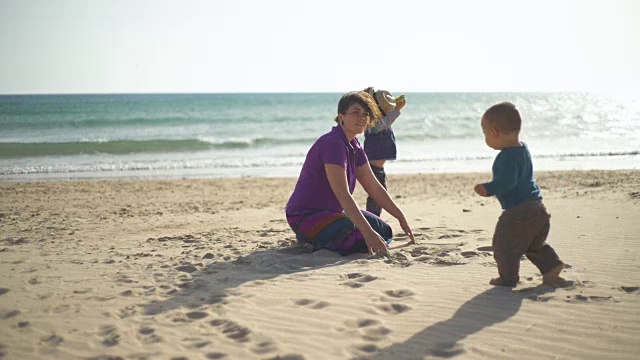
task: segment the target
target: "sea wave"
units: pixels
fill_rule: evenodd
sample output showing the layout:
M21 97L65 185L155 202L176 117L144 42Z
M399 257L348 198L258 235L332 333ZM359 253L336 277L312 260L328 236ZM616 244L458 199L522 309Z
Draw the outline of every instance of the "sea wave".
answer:
M241 169L248 169L271 168L278 169L291 168L300 169L304 160L304 156L288 156L270 157L253 156L249 157L238 157L226 159L217 158L185 159L146 160L142 159L100 160L78 161L72 157L70 162L54 158L52 163L44 164L34 163L30 161L24 163L5 166L0 165L0 175L37 174L83 173L99 173L153 171L209 170L221 170L226 169L232 172ZM640 165L640 150L632 151L592 152L581 152L536 156L536 158L553 160L572 159L600 159L605 162L609 159L624 158L635 159L628 164L635 168ZM439 164L450 164L458 162L469 164L479 160L490 161L494 156L472 155L456 155L450 154L432 157L406 158L393 161L402 167L412 167L422 163Z
M495 154L483 155L464 153L457 154L445 153L433 153L431 154L424 154L417 156L408 156L394 160L397 162L404 162L435 161L469 160L478 160L491 159L495 158ZM640 156L640 150L622 150L620 151L597 151L575 152L561 152L541 154L534 155L534 160L540 158L555 158L559 159L564 158L610 157L619 156Z
M70 156L100 154L119 155L141 153L158 153L193 152L217 149L249 149L253 147L309 143L310 139L285 139L260 137L251 139L233 139L220 141L199 139L187 139L119 140L96 141L60 142L0 142L0 158L13 158L59 156Z
M50 129L66 129L70 130L91 129L130 129L155 127L170 130L177 127L208 126L222 126L227 123L240 124L253 124L263 122L268 122L276 125L283 126L287 123L299 122L303 120L314 121L316 117L308 116L301 118L271 116L265 119L245 114L227 114L223 117L219 115L191 115L159 116L146 117L142 116L102 117L88 117L70 116L66 118L46 118L19 116L9 118L0 116L0 126L7 130L17 131L34 130L40 131Z

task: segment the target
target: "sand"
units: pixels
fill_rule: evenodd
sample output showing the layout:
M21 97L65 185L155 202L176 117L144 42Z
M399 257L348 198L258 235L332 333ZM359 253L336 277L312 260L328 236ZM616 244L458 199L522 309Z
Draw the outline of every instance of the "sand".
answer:
M473 184L490 179L488 174L437 174L389 176L389 190L405 213L420 243L410 246L403 235L396 238L389 259L364 255L342 257L327 251L311 253L298 246L284 219L283 208L295 182L293 178L0 183L0 359L409 359L438 358L477 359L637 359L640 348L640 171L541 171L537 176L552 220L549 242L567 265L563 275L567 281L558 289L541 284L541 276L530 262L522 260L520 284L514 289L493 287L487 283L497 273L490 246L493 228L501 210L495 198L480 198L473 193ZM363 190L356 190L356 199L364 207ZM383 214L397 232L398 223Z

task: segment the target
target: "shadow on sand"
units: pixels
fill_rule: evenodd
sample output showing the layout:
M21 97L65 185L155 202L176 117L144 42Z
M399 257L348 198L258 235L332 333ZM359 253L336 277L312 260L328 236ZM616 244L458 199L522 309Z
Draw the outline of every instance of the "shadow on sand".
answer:
M358 254L346 257L324 250L313 252L297 245L255 251L247 255L227 260L223 259L204 266L197 262L190 264L184 259L177 264L166 264L166 267L173 267L187 273L164 281L173 283L165 283L159 287L168 290L163 295L168 296L165 300L149 302L143 305L145 315L156 315L178 309L191 309L186 313L187 319L196 320L208 316L207 312L219 312L228 301L227 297L236 295L236 288L244 284L254 283L259 286L261 281L269 281L283 275L293 275L302 278L313 275L310 271L347 264L351 262L367 258L368 254ZM478 294L464 303L450 319L436 323L420 331L402 343L397 343L361 358L364 359L423 359L427 357L452 358L467 352L462 342L465 338L495 324L506 321L518 312L524 299L541 295L554 289L550 287L538 287L526 289L520 292L514 292L510 289L495 287ZM244 341L249 330L227 320L217 319L212 321L212 326L223 326L228 337L237 341Z
M192 265L184 264L174 267L191 274L178 276L179 280L173 284L165 284L164 288L171 289L164 294L169 296L166 300L150 302L144 305L144 313L150 316L180 308L207 310L206 306L217 305L222 306L227 302L226 298L238 287L242 284L261 281L266 281L285 275L300 273L300 276L305 276L304 272L328 267L339 266L363 257L359 255L344 257L332 252L323 250L312 253L302 247L295 245L278 249L270 249L257 251L245 256L240 256L234 260L215 262L200 268Z
M554 289L547 286L542 286L529 289L523 292L514 292L509 288L495 287L480 293L464 303L451 318L434 324L422 330L403 342L394 344L362 359L423 359L428 357L443 358L452 358L465 353L466 349L462 343L465 338L493 325L506 321L518 312L524 299L530 298L532 292L539 296Z

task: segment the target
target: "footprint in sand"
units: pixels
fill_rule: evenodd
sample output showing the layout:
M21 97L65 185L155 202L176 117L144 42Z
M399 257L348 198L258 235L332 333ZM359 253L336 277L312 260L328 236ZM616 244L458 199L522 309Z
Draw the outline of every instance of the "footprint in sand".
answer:
M128 290L124 291L118 294L121 296L125 297L129 297L134 296L134 292L131 290Z
M380 304L375 306L376 308L384 313L391 315L395 315L406 312L412 309L412 307L404 304L395 303L392 303L388 304Z
M425 255L433 256L437 254L440 250L441 249L423 246L418 246L410 251L409 254L413 257L419 257Z
M611 296L587 296L579 294L578 295L574 295L572 296L568 295L565 300L566 302L573 303L588 303L593 301L600 302L609 301L618 302Z
M382 340L393 331L383 326L380 321L373 319L358 319L356 320L350 320L345 322L346 326L353 329L356 329L360 334L363 339L369 341L378 341Z
M345 322L346 325L351 328L358 328L369 327L379 325L382 323L378 320L374 319L358 319L356 320L349 320Z
M475 257L480 256L480 253L479 253L475 251L464 251L459 254L465 258L471 258Z
M415 295L415 294L412 290L406 289L400 289L398 290L389 290L382 292L386 295L393 298L404 298L409 297Z
M275 343L270 340L255 341L252 337L251 331L247 328L236 323L230 320L221 319L217 319L210 322L210 324L228 338L239 343L245 343L253 340L255 342L250 347L250 349L253 353L261 355L277 351L277 347Z
M49 313L56 314L61 314L71 309L71 305L67 304L62 304L49 309Z
M186 314L187 318L193 320L199 320L209 316L209 314L205 312L199 311L194 311Z
M201 349L211 344L211 342L209 341L198 339L188 339L192 341L190 344L186 345L187 348L196 349Z
M434 357L443 358L452 358L464 353L466 352L465 348L461 344L454 342L440 342L429 346L426 350L426 354Z
M277 351L277 347L275 343L269 340L265 340L267 341L263 341L259 342L250 348L250 349L253 353L261 355L262 354L267 354L272 352Z
M9 319L14 317L21 313L20 312L19 310L12 310L6 312L0 313L0 319L3 320Z
M361 344L363 345L359 345L353 346L351 347L352 351L355 355L363 356L367 356L373 354L378 351L379 351L379 348L374 344Z
M221 305L227 304L227 303L226 299L225 301L226 295L211 295L204 300L205 304L211 305L216 304L223 304Z
M6 288L0 288L0 295L4 295L6 293L10 291L10 289Z
M279 355L275 357L268 359L269 360L305 360L305 358L303 355L295 354L286 354L284 355Z
M531 294L526 298L535 302L547 302L555 298L554 296L548 295L543 295Z
M640 287L638 286L622 286L618 289L627 293L639 293Z
M349 279L353 279L358 278L364 276L364 274L360 273L350 273L346 275L342 275L341 277Z
M215 352L210 352L212 353L208 353L205 355L207 359L215 360L222 359L227 357L227 354L223 353Z
M75 290L72 292L75 294L86 294L94 290L91 288L83 288L85 289L81 289Z
M111 347L119 344L120 335L117 332L117 328L112 325L106 325L101 327L98 333L103 339L102 344L107 347Z
M190 265L184 265L182 266L178 266L175 268L178 272L179 271L187 273L192 273L197 271L198 269L197 267Z
M156 331L152 328L148 327L143 327L139 329L139 333L142 335L149 335L154 333Z
M114 281L117 283L126 284L137 283L137 281L135 281L124 275L122 275Z
M456 260L437 259L431 263L434 265L447 266L463 265L466 263Z
M41 344L45 344L49 346L56 347L60 345L64 340L63 338L55 334L53 334L48 337L45 337L41 338Z
M223 319L211 320L210 325L214 327L220 331L228 338L238 342L242 343L250 341L250 337L251 331L247 328L239 325L232 321Z
M150 327L141 327L138 331L138 339L142 342L148 344L161 342L163 340L155 333L155 329L154 329Z
M438 239L446 239L459 237L463 236L460 234L443 234L438 237Z
M124 308L123 309L110 311L106 311L102 313L104 317L116 319L118 320L130 317L136 314L137 314L137 310L136 306L128 306Z
M331 304L325 301L319 301L308 299L300 299L294 301L295 304L301 306L308 307L312 309L321 309L326 307L330 305Z
M341 277L353 280L349 281L348 281L341 284L342 285L348 286L352 288L358 288L364 286L364 283L367 283L373 281L377 279L377 277L372 275L367 274L355 273L351 273Z

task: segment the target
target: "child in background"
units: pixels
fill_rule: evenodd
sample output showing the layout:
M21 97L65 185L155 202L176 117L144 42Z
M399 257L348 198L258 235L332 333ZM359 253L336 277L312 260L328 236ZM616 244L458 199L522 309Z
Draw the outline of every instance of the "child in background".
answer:
M543 276L543 283L557 286L563 279L559 277L564 265L552 247L545 243L550 229L550 216L543 204L539 188L534 178L531 156L526 144L519 140L521 125L521 116L514 104L503 102L492 106L482 115L481 124L487 146L501 152L496 156L492 170L494 179L490 182L476 185L474 191L481 196L496 196L504 210L498 220L492 242L494 255L498 268L499 277L490 280L490 285L515 287L519 279L520 260L523 254L538 268Z
M373 87L369 87L363 90L370 95L375 101L379 108L383 116L376 124L374 128L369 128L365 131L364 142L364 149L369 161L372 170L375 176L383 187L387 189L384 165L387 160L396 160L396 145L395 136L391 127L393 123L400 115L400 110L406 105L406 100L403 96L396 99L388 91L382 90L375 91ZM382 209L371 197L368 197L366 203L366 210L380 217Z

